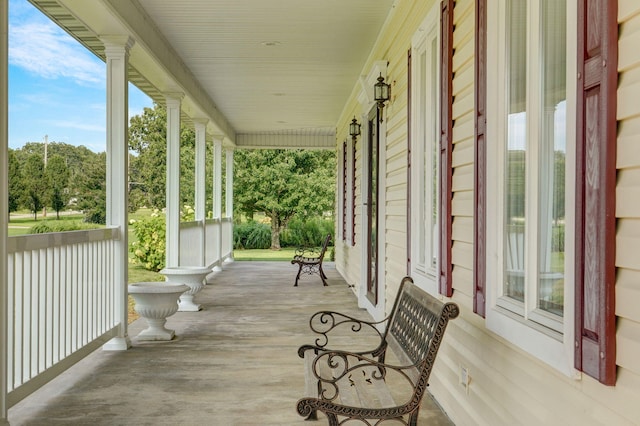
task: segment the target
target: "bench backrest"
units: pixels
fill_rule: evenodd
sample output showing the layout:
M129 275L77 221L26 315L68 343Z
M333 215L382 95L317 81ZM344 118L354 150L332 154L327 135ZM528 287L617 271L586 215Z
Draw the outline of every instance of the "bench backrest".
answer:
M415 397L420 400L424 391L449 319L457 317L459 313L458 305L451 303L444 303L418 288L410 277L405 277L402 281L384 338L403 365L414 365L416 369L410 373L416 389Z
M319 260L322 261L328 246L331 239L331 234L327 234L327 235L324 241L321 251L320 250Z

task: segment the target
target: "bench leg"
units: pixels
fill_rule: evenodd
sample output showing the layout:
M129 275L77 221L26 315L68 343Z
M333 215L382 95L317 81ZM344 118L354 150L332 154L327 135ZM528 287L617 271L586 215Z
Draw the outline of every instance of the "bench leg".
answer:
M318 420L317 411L315 410L311 412L308 417L305 418L306 421L314 421Z
M296 277L294 286L298 286L298 282L302 269L302 264L299 265L299 270Z
M328 286L327 282L326 281L327 277L324 273L323 269L321 264L319 267L319 274L323 283L324 286Z

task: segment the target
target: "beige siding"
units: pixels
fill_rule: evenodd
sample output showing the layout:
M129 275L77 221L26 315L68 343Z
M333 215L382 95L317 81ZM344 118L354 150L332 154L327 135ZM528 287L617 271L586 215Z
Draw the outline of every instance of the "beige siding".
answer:
M473 297L472 268L473 254L473 124L473 73L461 65L454 78L454 176L453 223L454 299L463 309L461 317L451 323L432 377L430 389L457 425L553 425L570 424L593 425L640 425L640 289L640 258L637 254L640 242L640 108L640 51L636 48L640 42L640 1L620 1L620 15L626 18L621 27L619 68L621 72L618 99L619 134L618 155L617 215L619 219L617 234L617 263L616 312L618 316L617 349L618 379L615 387L604 386L587 376L574 380L537 361L486 330L483 319L471 312ZM455 8L456 34L453 40L472 45L468 35L472 28L461 24L468 14L464 6L473 7L470 1L458 0ZM473 49L456 45L455 65L473 62ZM466 366L472 379L468 395L457 382L460 366Z
M411 39L427 13L436 1L420 1L398 2L392 12L374 50L369 56L369 60L360 74L367 75L376 60L388 60L387 82L392 84L391 99L384 109L384 119L386 128L384 154L380 156L386 160L383 169L385 175L380 182L385 204L383 222L384 234L382 238L385 245L385 273L384 277L386 304L387 312L391 307L391 302L395 297L399 284L407 269L407 218L406 214L407 192L408 123L406 114L408 97L407 53L411 46ZM338 252L349 258L337 260L338 271L347 276L350 283L356 283L362 281L361 263L364 252L360 240L363 230L363 220L360 209L362 202L361 194L362 182L362 141L359 137L357 159L357 191L356 246L344 248ZM360 83L356 82L350 98L342 113L338 126L338 141L348 134L348 125L354 115L359 118L363 112L358 99L361 88Z
M620 42L618 109L619 129L617 160L618 182L616 190L618 223L616 253L617 274L616 293L618 378L615 388L604 386L587 376L568 377L534 358L486 329L484 319L473 313L474 117L474 0L457 0L454 9L454 21L453 96L453 244L453 300L461 306L462 315L450 324L431 378L430 391L457 425L640 425L640 289L640 192L640 101L640 16L640 2L636 0L619 0ZM394 298L401 278L406 274L407 184L407 92L409 85L407 73L407 52L411 45L411 39L435 1L398 1L362 74L367 75L376 60L388 60L388 81L392 83L392 99L385 109L384 178L380 181L384 192L385 294L388 302ZM363 220L361 216L362 164L362 141L359 137L357 145L357 243L355 247L337 246L337 266L350 284L357 284L361 278ZM348 137L348 123L363 113L358 98L361 89L360 82L354 82L354 89L344 109L337 127L337 141ZM471 380L468 392L459 384L460 366L468 368Z
M457 302L471 308L472 301L473 233L474 144L473 146L474 126L473 118L474 114L474 44L475 8L473 0L457 0L454 7L453 68L453 104L452 108L453 130L453 141L452 164L453 168L452 187L453 192L452 207L453 222L452 227L453 234L452 251L453 274L452 278L455 297L465 293L466 298L457 298ZM456 370L456 375L459 370L459 365Z
M619 410L621 414L640 423L640 410L637 403L640 399L640 326L640 258L637 251L640 246L640 148L640 101L640 52L637 47L640 42L640 1L619 1L619 75L617 116L619 121L619 131L617 153L618 178L616 192L616 214L618 221L616 244L616 264L618 268L616 286L617 342L617 352L618 378L615 397L610 397L613 409ZM633 383L635 388L625 388L626 383ZM599 388L594 386L594 391L598 395Z

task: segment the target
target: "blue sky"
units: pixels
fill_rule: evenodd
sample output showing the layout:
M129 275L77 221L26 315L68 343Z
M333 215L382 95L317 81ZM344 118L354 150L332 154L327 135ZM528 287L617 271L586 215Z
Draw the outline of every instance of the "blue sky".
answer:
M62 142L74 145L83 145L95 152L105 151L106 141L106 66L102 61L82 46L25 0L9 0L9 148L18 148L29 142L43 142L46 134L50 142ZM151 99L132 85L129 86L129 116L141 114L144 107L153 106Z

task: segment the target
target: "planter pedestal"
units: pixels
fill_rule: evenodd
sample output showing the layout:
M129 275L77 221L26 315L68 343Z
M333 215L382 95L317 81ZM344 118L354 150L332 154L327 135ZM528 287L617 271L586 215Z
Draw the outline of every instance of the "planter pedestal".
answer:
M183 266L181 267L170 267L162 269L159 273L165 276L168 283L179 284L184 284L188 286L189 290L182 294L180 297L178 310L182 312L195 312L201 310L201 305L196 303L194 300L195 295L204 287L204 280L209 273L211 273L211 269L202 267L192 266Z
M147 321L149 327L138 334L137 339L147 341L164 341L171 340L175 334L174 330L165 329L166 318L176 313L178 309L178 299L183 292L190 290L187 285L170 284L163 282L141 282L128 285L128 291L135 301L135 311Z

